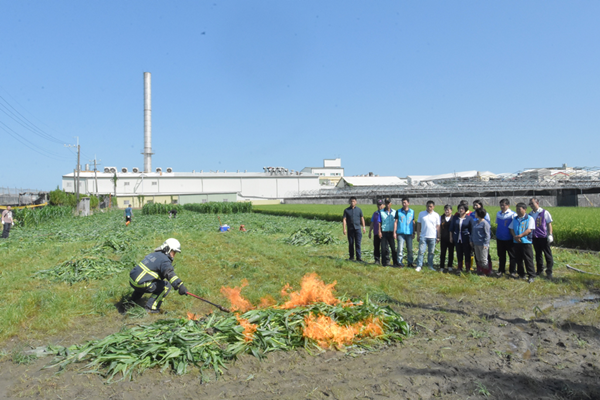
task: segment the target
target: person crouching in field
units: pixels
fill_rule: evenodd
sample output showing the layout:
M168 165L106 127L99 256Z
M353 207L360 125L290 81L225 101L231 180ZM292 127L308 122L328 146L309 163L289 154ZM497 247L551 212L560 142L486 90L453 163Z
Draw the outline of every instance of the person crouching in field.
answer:
M485 218L487 213L484 208L477 208L476 211L477 222L473 225L471 236L471 246L473 247L477 262L477 273L480 275L488 275L491 273L491 269L488 263L488 258L491 235L491 228L489 223Z
M180 295L187 295L187 290L182 281L175 273L172 263L176 254L181 252L181 246L179 240L172 238L168 238L162 245L155 249L153 253L148 254L143 260L130 271L130 286L135 290L130 299L135 302L141 299L146 292L151 294L145 306L146 311L150 313L161 313L160 307L173 286L178 291Z
M381 221L380 209L383 209L383 201L378 199L377 204L378 209L374 212L372 216L371 221L369 232L369 239L371 238L373 230L374 232L373 238L374 252L373 250L375 264L380 264L381 250L381 239L379 236L379 228Z
M350 197L350 206L344 210L343 219L343 232L345 236L347 234L349 249L349 260L354 261L354 254L356 249L356 261L362 261L361 246L362 234L363 232L366 233L364 216L362 210L355 205L357 205L357 201L355 197ZM362 227L362 232L361 231L361 225Z
M510 230L514 240L513 241L517 266L517 272L520 278L525 278L525 269L529 277L529 283L533 283L536 275L533 262L532 233L535 228L535 220L529 215L527 215L527 205L524 203L518 203L516 207L517 215L513 220ZM525 268L523 268L523 264L525 264Z
M450 226L452 219L452 207L449 205L444 205L444 215L441 216L440 229L440 268L442 268L444 273L453 271L454 251L454 245L451 240ZM448 263L446 267L445 263L446 259L446 254L448 254Z
M471 267L471 248L470 239L473 223L473 219L466 213L468 208L463 204L458 205L458 215L453 216L450 227L450 233L451 235L450 240L455 245L458 263L458 272L460 273L463 268L463 259L466 271L469 272Z

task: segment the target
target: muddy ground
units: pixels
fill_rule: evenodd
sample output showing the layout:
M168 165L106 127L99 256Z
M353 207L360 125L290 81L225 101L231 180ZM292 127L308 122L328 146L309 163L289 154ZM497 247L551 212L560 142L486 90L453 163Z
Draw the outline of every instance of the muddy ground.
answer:
M597 322L584 323L598 320L600 293L590 293L587 298L554 298L543 302L535 301L541 306L521 305L509 312L479 309L467 300L437 300L437 304L405 304L389 299L390 305L401 313L416 333L403 342L360 354L327 351L317 355L310 355L305 352L273 353L263 361L245 355L217 380L210 374L204 375L211 380L202 384L198 371L177 377L169 372L148 371L131 381L107 384L101 376L78 372L83 365L72 366L57 375L56 369L42 369L51 361L50 357L39 359L28 365L18 365L7 355L0 364L0 398L63 399L181 399L411 399L443 398L448 399L483 398L514 399L600 399L600 327ZM93 335L83 338L72 335L52 340L65 344L103 336L118 329L124 321L115 321L111 324L87 328Z

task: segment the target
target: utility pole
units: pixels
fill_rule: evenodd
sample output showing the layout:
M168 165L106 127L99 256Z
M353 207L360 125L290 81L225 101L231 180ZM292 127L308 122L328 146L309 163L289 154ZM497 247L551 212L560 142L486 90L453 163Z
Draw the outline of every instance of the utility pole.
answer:
M94 163L95 182L96 193L96 197L100 198L99 197L99 194L97 176L97 165L101 165L99 162L102 160L97 160L96 155L93 161ZM90 162L93 160L89 160Z
M77 147L77 159L76 178L76 192L77 206L79 206L79 202L80 190L79 186L80 184L80 152L79 137L74 137L78 140L76 145L70 145L64 144L65 147ZM75 180L75 175L74 178Z

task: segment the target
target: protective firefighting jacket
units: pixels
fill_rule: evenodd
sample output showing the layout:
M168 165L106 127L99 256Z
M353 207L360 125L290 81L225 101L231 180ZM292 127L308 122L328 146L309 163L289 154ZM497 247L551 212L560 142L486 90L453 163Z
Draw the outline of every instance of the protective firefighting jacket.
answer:
M130 282L133 287L143 289L151 286L154 281L162 280L166 280L177 290L182 283L181 279L176 275L172 263L172 258L168 255L160 251L156 251L148 255L137 265L130 271Z

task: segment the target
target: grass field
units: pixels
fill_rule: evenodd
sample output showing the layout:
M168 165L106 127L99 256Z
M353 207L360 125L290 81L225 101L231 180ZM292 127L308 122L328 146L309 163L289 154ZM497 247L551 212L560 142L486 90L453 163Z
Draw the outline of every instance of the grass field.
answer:
M316 271L326 283L337 281L337 292L353 298L363 298L368 295L374 300L407 303L430 296L443 295L458 299L465 296L478 299L484 305L508 307L516 301L528 301L533 308L535 299L580 292L599 287L600 277L567 272L564 263L571 263L600 274L599 258L593 254L581 254L555 249L555 281L538 280L532 285L505 279L499 280L474 276L455 276L426 271L400 270L347 262L347 250L340 223L260 214L239 214L222 216L222 221L235 228L231 232L219 234L217 216L185 212L172 221L163 215L141 215L136 212L132 225L126 228L120 211L81 218L66 218L50 221L34 227L13 229L10 239L0 242L0 270L5 289L0 293L1 309L0 342L15 336L24 341L35 339L40 340L69 331L74 326L101 324L105 319L112 320L121 315L121 304L132 292L128 283L129 267L170 236L181 240L183 252L175 260L176 271L191 292L229 306L220 291L221 286L239 286L244 278L250 283L243 293L255 305L263 295L271 295L280 302L280 290L287 282L296 287L303 275ZM126 263L120 272L107 274L102 279L65 283L41 278L36 272L49 269L73 258L80 257L110 239L127 245L123 252L108 248L99 256ZM292 246L283 241L302 227L330 233L337 240L329 246ZM190 297L172 293L162 307L173 312L173 317L185 316L187 311L205 313L211 310L209 306ZM366 261L372 253L372 245L365 234L363 241ZM249 231L245 233L234 230L243 223Z
M564 247L600 251L600 208L547 207L554 220L553 224L555 244ZM290 204L292 205L284 204L280 205L265 205L253 207L254 212L275 215L295 216L310 219L316 218L331 221L341 221L343 212L347 205L328 205L310 204L302 205ZM358 205L363 211L367 225L369 225L371 216L377 208L372 204ZM496 229L495 215L501 208L488 206L486 209L490 215L492 223L492 231ZM415 210L415 214L425 210L425 206L410 206ZM436 205L435 211L443 215L443 205ZM402 207L397 205L392 206L396 209ZM453 205L453 211L456 212L456 205Z

